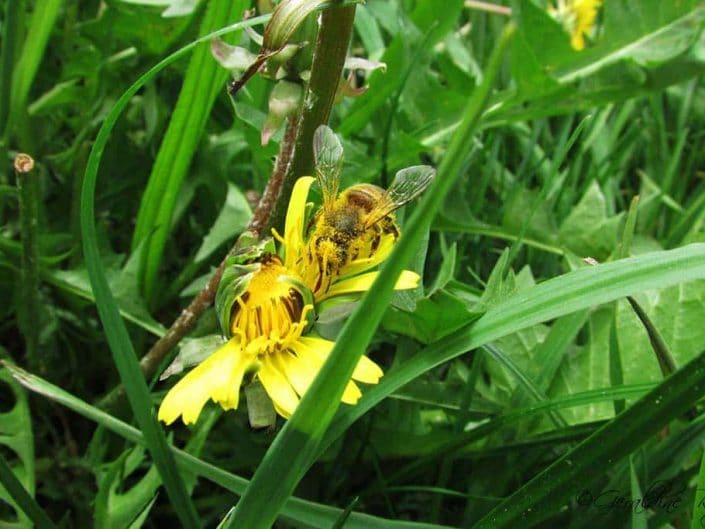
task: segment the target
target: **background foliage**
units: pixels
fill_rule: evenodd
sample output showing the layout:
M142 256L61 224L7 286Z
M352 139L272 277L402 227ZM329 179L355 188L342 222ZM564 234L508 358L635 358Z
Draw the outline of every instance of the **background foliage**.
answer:
M700 527L705 474L700 471L705 432L697 404L704 387L705 237L704 120L705 7L696 1L606 0L595 39L585 51L575 52L564 29L546 13L544 3L525 0L510 3L518 27L473 140L465 142L449 178L457 179L439 212L421 212L431 224L411 265L424 275L424 286L413 295L396 295L367 351L388 373L354 408L342 406L322 440L314 439L316 459L281 512L277 527L514 527L518 524L581 527L597 519L607 527ZM175 489L189 495L204 527L216 527L263 459L278 431L251 431L244 408L224 414L211 407L194 428L170 428L179 474L162 490L158 433L144 428L153 403L144 398L136 420L126 402L101 412L101 399L120 382L98 313L81 246L80 216L90 210L81 189L91 146L111 107L139 76L167 55L210 31L239 21L248 2L73 2L40 0L7 2L2 25L0 235L0 356L35 373L34 377L10 367L0 370L0 452L24 487L59 527L137 528L169 526L188 518L188 507L173 500ZM265 148L259 141L272 83L256 75L232 101L225 92L226 73L215 66L205 43L152 78L132 97L110 135L100 167L95 202L99 257L134 352L141 356L200 288L248 221L255 197L269 178L281 133ZM470 98L485 77L490 55L508 18L455 0L370 0L356 9L352 54L386 62L388 69L371 74L365 95L337 103L330 121L345 146L344 186L361 181L387 185L398 168L423 163L442 165ZM17 151L32 153L37 163L39 285L25 280L18 193L10 163ZM28 527L32 524L5 490L0 488L0 527ZM656 353L671 355L678 374L664 378ZM215 331L215 316L208 312L191 338ZM171 384L147 380L155 404ZM237 32L225 38L257 49L244 34ZM343 323L332 319L318 323L335 333ZM590 266L581 260L588 255L604 265ZM640 320L627 295L646 313Z

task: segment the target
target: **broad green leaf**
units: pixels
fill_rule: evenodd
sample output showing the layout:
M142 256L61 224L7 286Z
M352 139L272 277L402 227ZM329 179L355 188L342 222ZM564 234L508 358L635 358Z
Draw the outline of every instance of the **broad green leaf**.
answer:
M147 515L155 499L155 495L160 483L159 475L155 467L151 466L143 477L128 490L118 491L122 482L144 462L144 449L140 447L125 452L112 463L99 481L94 510L95 529L129 529L139 519Z
M613 316L613 309L609 305L598 309L591 314L587 323L587 329L588 336L585 344L572 353L562 364L551 393L555 397L565 394L571 394L610 386L609 367L609 337ZM608 403L600 403L583 408L571 410L565 415L571 424L576 424L582 422L591 422L612 417L614 408Z
M111 288L122 291L117 300L122 317L156 336L162 336L166 329L149 314L140 296L131 287L136 287L135 277L130 278L129 271L125 274L110 268L107 272ZM43 277L48 282L79 297L92 302L95 301L86 269L78 269L74 270L53 270ZM130 295L131 290L135 295Z
M677 366L683 365L702 351L705 340L705 330L701 324L705 306L705 281L702 280L658 290L650 290L636 298L662 336L673 356ZM617 305L617 334L625 383L658 381L663 378L646 332L633 310L625 300Z
M229 183L224 205L209 232L203 239L202 243L194 258L194 262L200 262L207 258L225 242L233 239L234 235L242 231L246 225L252 213L251 209L247 200L238 187L233 184Z
M225 339L219 334L211 334L195 338L185 338L181 340L179 347L179 353L164 371L160 377L161 381L202 362L209 356L219 347L225 343Z
M597 182L593 182L580 201L561 224L559 234L562 245L581 257L592 257L600 261L607 259L616 247L623 215L617 215L609 216L606 199Z
M536 325L499 339L493 343L521 372L527 373L528 378L532 379L531 373L532 367L537 365L533 354L548 333L548 328L544 325ZM499 404L503 407L507 406L513 393L521 388L516 376L504 365L492 356L486 354L485 369L490 378L487 385L478 383L478 391L488 399Z
M7 462L19 482L30 496L34 496L36 486L35 477L34 438L30 411L26 392L14 379L9 371L0 367L0 393L3 397L0 401L0 443L5 449L0 454L11 454L15 456ZM0 483L0 501L8 502L14 509L17 516L17 522L0 519L0 526L10 529L23 529L32 527L30 519L17 505Z
M385 315L382 325L387 330L414 338L422 343L429 343L435 341L465 325L474 316L468 309L464 301L442 288L430 297L426 297L417 301L413 312L393 308ZM480 315L475 313L474 318Z
M510 233L519 235L523 233L527 238L555 245L556 221L551 210L544 198L536 191L529 190L517 182L513 187L503 209L502 227ZM529 211L533 212L530 219L526 219Z

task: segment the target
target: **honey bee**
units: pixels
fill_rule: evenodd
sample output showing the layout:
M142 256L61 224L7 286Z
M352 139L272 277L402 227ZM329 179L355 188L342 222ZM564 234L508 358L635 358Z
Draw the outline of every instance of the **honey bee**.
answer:
M327 126L321 126L315 132L313 145L316 175L322 194L322 206L312 220L309 240L322 272L326 275L344 275L350 271L345 269L355 260L373 258L378 251L389 251L400 234L393 212L420 195L430 184L436 171L430 166L415 166L400 170L387 190L372 184L356 184L339 194L340 173L343 161L343 148L337 136Z

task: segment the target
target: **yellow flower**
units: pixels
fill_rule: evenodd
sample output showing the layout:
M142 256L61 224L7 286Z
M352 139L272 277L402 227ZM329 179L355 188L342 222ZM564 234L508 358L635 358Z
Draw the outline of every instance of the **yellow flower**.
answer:
M195 423L202 409L210 398L225 410L237 408L241 383L246 374L252 374L259 379L272 401L277 412L285 418L290 417L304 393L312 382L333 347L334 342L313 336L303 336L308 324L307 315L314 307L303 304L303 296L287 281L292 275L277 256L267 256L252 277L245 291L237 298L231 321L232 338L179 381L166 395L160 406L158 418L169 425L182 415L185 424ZM366 357L361 357L352 378L363 383L377 383L383 373L379 366ZM342 397L343 402L354 405L362 393L354 382L350 380Z
M571 46L577 50L581 50L585 48L585 37L593 34L595 29L597 15L598 11L602 4L602 0L558 0L558 4L556 8L550 8L549 11L556 19L560 21L571 35Z
M326 252L325 244L313 237L306 238L305 220L307 199L310 187L315 179L307 176L299 178L294 186L287 213L284 237L274 234L284 247L285 265L289 270L295 270L305 284L313 293L316 304L335 296L368 291L379 272L369 270L377 266L385 260L393 248L397 237L392 233L382 233L377 241L362 239L353 243L355 257L346 262L341 268L330 267L327 259L336 249ZM399 290L416 288L420 278L415 272L404 270L395 284L395 289Z
M364 292L369 289L378 272L369 270L382 262L389 254L395 241L394 235L382 236L375 247L361 247L357 249L357 256L335 273L330 273L311 242L306 240L305 218L307 195L314 178L302 177L295 185L287 212L284 237L274 234L284 247L284 260L268 252L254 264L256 268L243 291L235 298L230 316L229 340L179 381L165 396L158 411L158 419L169 425L181 416L186 424L194 424L209 398L226 410L238 408L240 385L247 376L257 377L272 401L278 414L286 418L290 417L334 346L334 342L307 333L309 325L308 317L314 310L314 306L303 301L312 295L317 309L320 303L334 297ZM363 355L352 375L353 380L369 384L377 383L384 374L379 366ZM404 270L395 286L396 290L415 288L420 280L418 274ZM362 395L358 386L350 380L341 399L344 403L355 404Z

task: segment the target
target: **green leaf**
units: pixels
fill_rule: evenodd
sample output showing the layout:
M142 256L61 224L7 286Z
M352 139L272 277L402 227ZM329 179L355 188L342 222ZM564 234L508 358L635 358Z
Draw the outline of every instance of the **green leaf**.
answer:
M582 268L521 291L490 310L475 322L428 346L402 364L386 373L380 383L367 389L356 406L342 408L329 428L310 463L318 457L354 422L379 402L424 373L443 363L482 345L543 322L644 291L683 283L686 289L688 281L705 278L705 244L694 244L675 250L656 252L593 267Z
M23 127L27 116L27 103L30 91L45 51L52 29L63 4L63 0L39 0L34 6L29 28L21 54L14 68L15 73L12 80L11 103L7 127L8 132L12 135L14 127Z
M233 236L244 229L252 214L251 208L247 200L238 187L231 183L228 183L228 189L224 205L210 230L203 239L201 245L194 258L194 262L200 262L206 259L223 244L229 240L232 240Z
M169 366L165 369L159 379L162 380L179 373L189 368L202 362L218 348L226 342L220 334L211 334L205 336L194 338L185 338L181 340L179 347L179 352Z
M616 247L620 233L620 226L623 214L608 216L606 199L597 182L594 181L587 190L585 194L561 225L560 230L560 239L563 245L577 255L583 257L592 257L600 261L607 259Z
M423 0L417 3L411 15L411 23L407 22L403 31L394 31L395 37L387 47L381 60L389 66L385 73L378 71L373 73L369 80L370 89L355 102L338 130L341 135L346 136L359 131L367 125L376 112L380 110L406 81L409 67L420 68L429 61L428 51L451 30L462 10L463 2L459 0L446 0L440 10L435 0ZM412 50L422 44L425 46L417 56Z
M1 452L13 454L15 458L5 462L16 478L17 482L32 500L35 490L35 474L34 439L30 412L26 392L14 379L8 370L0 367L0 393L4 397L0 411L0 444L8 450ZM6 482L4 490L0 482L0 499L9 502L14 508L17 514L17 528L31 528L30 516L20 509L21 505L17 498L13 499ZM0 519L0 527L7 523L10 528L10 521ZM39 516L46 518L46 514L42 512ZM39 524L37 519L32 517L33 522ZM37 506L35 510L41 508Z
M144 476L128 490L118 492L121 483L144 462L144 449L140 447L125 452L112 463L99 481L94 510L95 529L129 529L140 519L146 517L156 498L156 492L161 483L155 466L151 466Z
M138 263L135 254L121 271L111 267L106 271L111 289L115 292L120 313L122 317L156 336L162 336L166 329L150 315L141 297L138 292L134 265ZM81 298L94 302L95 298L91 288L89 277L86 269L76 269L74 270L52 270L43 279Z
M162 13L162 17L170 17L185 16L191 14L196 8L200 0L121 0L127 3L150 6L158 6L167 8Z
M0 522L5 527L10 527L31 528L33 522L40 529L55 529L55 526L42 509L29 494L17 478L2 454L0 454L0 493L20 509L21 509L30 521L22 520L19 524Z
M613 319L613 310L611 306L601 307L590 315L587 324L588 337L584 346L572 352L571 356L562 364L553 388L552 396L577 393L588 390L602 388L610 386L609 366L609 350L610 330ZM613 409L610 403L601 403L570 411L566 416L571 424L576 424L582 422L590 422L613 417Z
M462 299L443 289L428 297L423 298L417 301L413 312L406 311L393 308L385 314L382 325L387 330L414 338L423 343L429 343L437 340L461 327L474 317L479 317L479 313L473 313L467 308L467 304Z
M705 330L702 325L702 315L705 310L705 281L701 280L658 290L652 290L636 297L640 304L662 336L673 356L677 366L681 366L700 353L705 342ZM629 383L662 380L662 375L646 331L633 310L625 300L618 304L616 318L617 332L624 382Z

